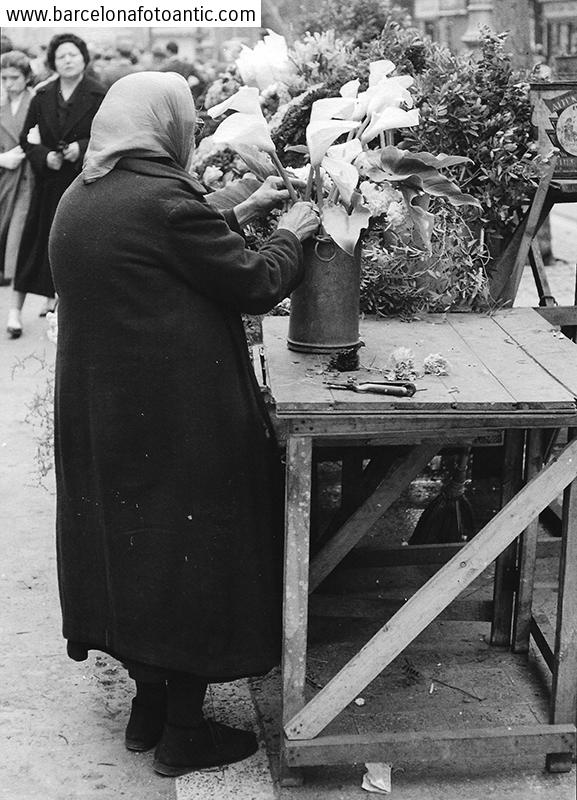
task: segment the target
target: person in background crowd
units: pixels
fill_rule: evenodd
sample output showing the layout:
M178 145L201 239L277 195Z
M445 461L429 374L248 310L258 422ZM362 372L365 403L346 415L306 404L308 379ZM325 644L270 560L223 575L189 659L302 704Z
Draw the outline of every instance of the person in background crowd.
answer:
M55 76L54 71L49 68L46 62L46 56L47 46L38 44L28 48L28 52L30 59L33 75L32 86L35 87Z
M124 742L129 750L144 751L156 746L154 770L166 777L241 760L257 750L256 735L204 718L202 709L207 684L267 673L280 658L283 508L282 471L278 451L249 357L241 313L265 313L290 293L303 277L302 241L317 232L319 215L311 203L298 202L281 217L277 229L257 253L246 249L240 226L289 198L280 178L271 178L224 216L210 206L201 185L189 172L196 122L194 102L185 78L174 73L143 72L121 78L111 87L95 117L83 172L66 192L58 208L50 238L50 258L59 299L55 405L55 443L58 571L64 631L71 659L85 660L89 649L103 650L122 661L137 684Z
M21 239L14 280L14 289L7 324L8 335L17 339L22 333L21 310L28 292L47 297L47 302L40 314L44 315L55 307L55 295L48 257L48 236L56 208L63 193L80 171L89 136L92 120L105 95L105 89L100 83L84 74L89 61L87 47L83 40L71 33L63 33L52 38L47 51L47 65L58 75L57 79L38 86L30 104L20 137L20 144L30 162L35 178L35 184Z
M115 50L108 53L104 53L103 57L99 60L97 73L100 81L107 89L120 78L143 69L133 48L127 43L120 43Z
M14 49L12 42L9 37L2 33L0 36L0 55L1 55Z
M29 84L32 78L32 72L29 58L22 51L12 50L0 56L0 76L2 91L0 101L0 286L10 285L15 269L17 255L25 219L30 203L33 179L31 169L19 141L20 133L27 115L32 96Z
M160 70L164 72L172 71L181 75L186 79L195 100L195 102L202 92L204 85L200 78L194 64L187 59L184 59L179 56L179 47L177 43L171 40L166 45L167 58Z

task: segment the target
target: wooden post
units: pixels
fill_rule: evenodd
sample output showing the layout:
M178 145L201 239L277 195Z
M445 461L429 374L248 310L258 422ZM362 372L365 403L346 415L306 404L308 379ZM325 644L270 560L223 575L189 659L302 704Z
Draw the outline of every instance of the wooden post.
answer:
M517 543L514 541L497 559L495 565L494 592L494 608L490 642L495 646L509 646L511 639L512 617L516 579L517 553ZM523 481L523 453L525 432L521 430L508 430L505 435L502 476L501 506L505 505L518 493Z
M285 518L285 556L283 618L282 683L282 713L283 725L305 705L306 656L307 645L309 549L312 466L312 438L288 435L286 457ZM284 737L281 733L280 772L281 785L294 786L302 783L301 771L288 768L284 754Z
M523 533L519 543L518 583L513 624L513 652L528 652L529 646L532 612L533 590L537 550L537 543L539 527L539 521L536 517L529 525ZM530 480L542 469L542 439L540 430L529 430L527 437L526 470L526 479Z
M577 481L575 480L564 490L562 529L562 545L559 569L559 588L555 645L555 667L553 674L550 715L551 724L567 722L575 724L577 711ZM575 441L577 430L573 428L568 430L570 439Z

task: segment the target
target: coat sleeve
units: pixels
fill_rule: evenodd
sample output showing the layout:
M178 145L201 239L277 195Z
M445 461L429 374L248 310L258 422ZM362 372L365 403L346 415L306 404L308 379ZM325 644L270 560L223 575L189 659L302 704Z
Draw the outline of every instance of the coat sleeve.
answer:
M255 314L266 313L290 293L301 282L303 271L302 244L291 231L282 230L275 232L257 253L246 248L243 237L229 227L224 217L206 203L189 199L179 202L168 215L171 252L175 255L171 265L195 290L236 311Z
M31 100L27 115L20 135L20 144L26 155L31 165L34 172L37 176L41 176L45 175L48 169L46 165L46 157L50 149L46 145L42 144L34 145L29 143L27 138L29 131L39 123L38 96L34 96Z

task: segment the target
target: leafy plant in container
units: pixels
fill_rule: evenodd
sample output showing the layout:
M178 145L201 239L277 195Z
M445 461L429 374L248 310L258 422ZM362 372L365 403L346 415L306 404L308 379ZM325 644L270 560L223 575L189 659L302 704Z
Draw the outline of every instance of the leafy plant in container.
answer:
M372 247L410 249L423 258L434 257L431 245L435 222L434 210L443 208L441 200L457 208L466 205L478 205L478 200L461 191L457 184L440 170L469 162L463 156L433 155L428 152L411 152L391 144L391 131L419 125L419 115L409 90L414 80L411 75L395 75L395 65L384 58L369 64L368 86L361 90L360 79L351 79L341 86L337 94L313 101L304 143L296 142L287 148L304 159L303 168L288 171L277 152L268 123L262 112L258 87L246 87L208 111L214 119L227 114L213 134L213 140L237 151L254 175L262 179L275 172L282 176L292 200L300 199L290 177L304 178L306 185L302 199L315 199L321 214L322 226L318 236L307 247L308 264L304 281L291 298L291 317L289 329L289 347L313 352L340 350L358 346L360 262L363 239L369 237ZM247 193L254 187L247 185Z

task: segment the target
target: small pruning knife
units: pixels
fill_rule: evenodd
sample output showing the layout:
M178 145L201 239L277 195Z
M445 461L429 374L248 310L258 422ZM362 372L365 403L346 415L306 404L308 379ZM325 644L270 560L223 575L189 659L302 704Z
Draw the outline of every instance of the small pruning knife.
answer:
M337 389L348 390L360 393L372 393L386 395L391 395L401 397L412 397L417 390L414 383L407 381L402 381L362 382L358 383L355 379L350 379L343 383L329 383L325 384L328 388Z

